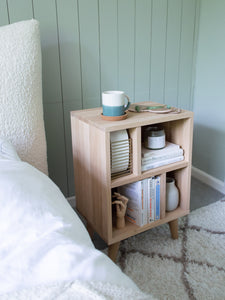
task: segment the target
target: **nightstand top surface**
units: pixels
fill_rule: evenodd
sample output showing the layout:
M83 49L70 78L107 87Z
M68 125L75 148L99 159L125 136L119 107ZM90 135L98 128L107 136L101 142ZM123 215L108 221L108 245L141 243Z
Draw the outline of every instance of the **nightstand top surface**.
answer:
M139 113L127 111L128 116L125 120L115 121L107 121L102 119L101 116L102 111L102 107L97 108L87 109L75 111L71 111L71 117L74 117L86 123L96 127L104 131L113 131L142 126L165 122L182 119L187 118L193 118L193 112L182 109L180 113L163 113L143 112ZM142 104L149 105L160 105L159 103L151 102L141 102L136 105Z

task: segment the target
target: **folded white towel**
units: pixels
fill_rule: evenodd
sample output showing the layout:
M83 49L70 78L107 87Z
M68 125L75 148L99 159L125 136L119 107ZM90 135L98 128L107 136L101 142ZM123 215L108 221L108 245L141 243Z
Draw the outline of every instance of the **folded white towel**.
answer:
M5 138L12 143L21 159L33 165L46 174L48 173L47 162L46 141L43 116L42 91L41 49L40 45L39 24L36 20L28 20L1 27L0 28L0 137Z

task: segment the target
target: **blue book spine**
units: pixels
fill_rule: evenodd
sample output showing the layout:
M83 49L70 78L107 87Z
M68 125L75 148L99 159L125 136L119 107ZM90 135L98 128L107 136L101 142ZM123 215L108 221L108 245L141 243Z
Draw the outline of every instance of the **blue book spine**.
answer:
M155 220L159 220L160 218L160 177L157 177L156 180L156 187L155 185L156 192L155 211Z

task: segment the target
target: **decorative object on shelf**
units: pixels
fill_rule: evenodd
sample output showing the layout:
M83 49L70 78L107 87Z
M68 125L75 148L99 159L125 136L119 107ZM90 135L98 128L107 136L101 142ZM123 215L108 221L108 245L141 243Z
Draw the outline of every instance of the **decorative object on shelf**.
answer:
M132 112L136 112L139 113L143 112L160 113L158 114L167 113L181 113L181 109L174 107L169 106L165 104L166 105L161 105L149 106L143 105L131 104L128 110Z
M176 209L178 205L179 201L179 193L178 189L175 184L175 179L170 177L167 177L166 180L166 211L172 211Z
M132 165L131 157L132 159L131 151L132 147L131 146L131 140L128 135L127 130L118 130L120 131L115 131L110 133L110 137L111 159L111 171L112 177L115 177L120 176L124 174L130 173Z
M155 149L153 150L161 149L165 147L165 132L163 128L159 126L149 126L145 128L144 133L144 146L149 149Z
M114 192L113 198L117 198L111 203L116 205L116 225L117 229L120 229L125 227L125 215L127 207L128 199L128 198L120 194L121 193Z
M126 110L129 108L130 102L129 97L122 91L106 91L102 92L102 97L103 115L106 116L122 116L124 115ZM127 98L127 103L125 103L126 101Z

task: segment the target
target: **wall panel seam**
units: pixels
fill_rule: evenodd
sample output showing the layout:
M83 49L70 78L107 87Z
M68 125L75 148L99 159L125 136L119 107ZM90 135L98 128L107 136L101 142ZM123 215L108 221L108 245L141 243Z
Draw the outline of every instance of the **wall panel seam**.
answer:
M32 13L34 19L34 4L33 0L31 1L32 3Z
M150 48L149 57L149 100L151 100L151 67L152 51L152 23L153 7L153 0L151 0L151 18L150 27L151 25L150 32L150 45L149 50Z
M100 91L100 105L102 101L101 96L102 86L102 82L101 69L102 71L101 64L101 42L100 27L100 13L99 0L97 1L98 9L98 33L99 39L98 43L99 47L99 77L100 83L99 81Z
M8 22L10 25L10 20L9 9L8 0L6 0L7 12L8 18Z
M181 60L180 62L181 58L181 43L182 37L181 39L182 33L182 29L183 25L182 21L183 17L183 0L182 1L181 6L180 23L180 36L179 47L179 51L178 68L177 85L177 107L179 107L179 98L180 84L179 86L180 82L180 72Z
M168 34L168 0L167 1L167 8L166 21L165 36L165 47L164 62L164 80L163 95L163 101L165 104L165 93L166 77L166 73L167 57L167 50Z
M56 17L57 33L58 51L59 66L59 70L61 93L61 100L62 112L63 126L63 130L64 134L63 136L65 152L65 162L66 162L65 166L67 177L66 175L67 191L67 195L69 191L69 184L68 173L69 175L68 166L67 148L66 139L66 135L65 118L64 103L63 94L62 75L61 55L60 43L59 34L59 28L58 13L57 0L55 0L55 9Z
M120 0L117 0L117 91L119 87L119 25L118 10L118 1Z
M137 3L136 1L138 0L134 0L134 52L133 56L134 54L133 60L134 58L133 71L133 92L134 102L136 102L136 96L135 91L136 93L135 84L135 80L136 64L136 58L135 60L136 56L136 15Z
M83 92L83 80L82 63L82 59L81 46L80 29L80 23L79 6L79 0L76 0L77 4L77 9L78 25L78 33L79 37L78 35L79 43L79 51L80 63L79 61L80 67L80 72L81 88L81 95L82 109L84 109Z
M197 47L198 29L199 11L199 4L200 6L199 0L195 0L195 21L194 26L193 41L192 58L192 66L191 83L192 81L191 88L191 97L190 102L189 109L193 110L193 101L194 95L195 81L195 77L196 71L195 71L197 52Z

